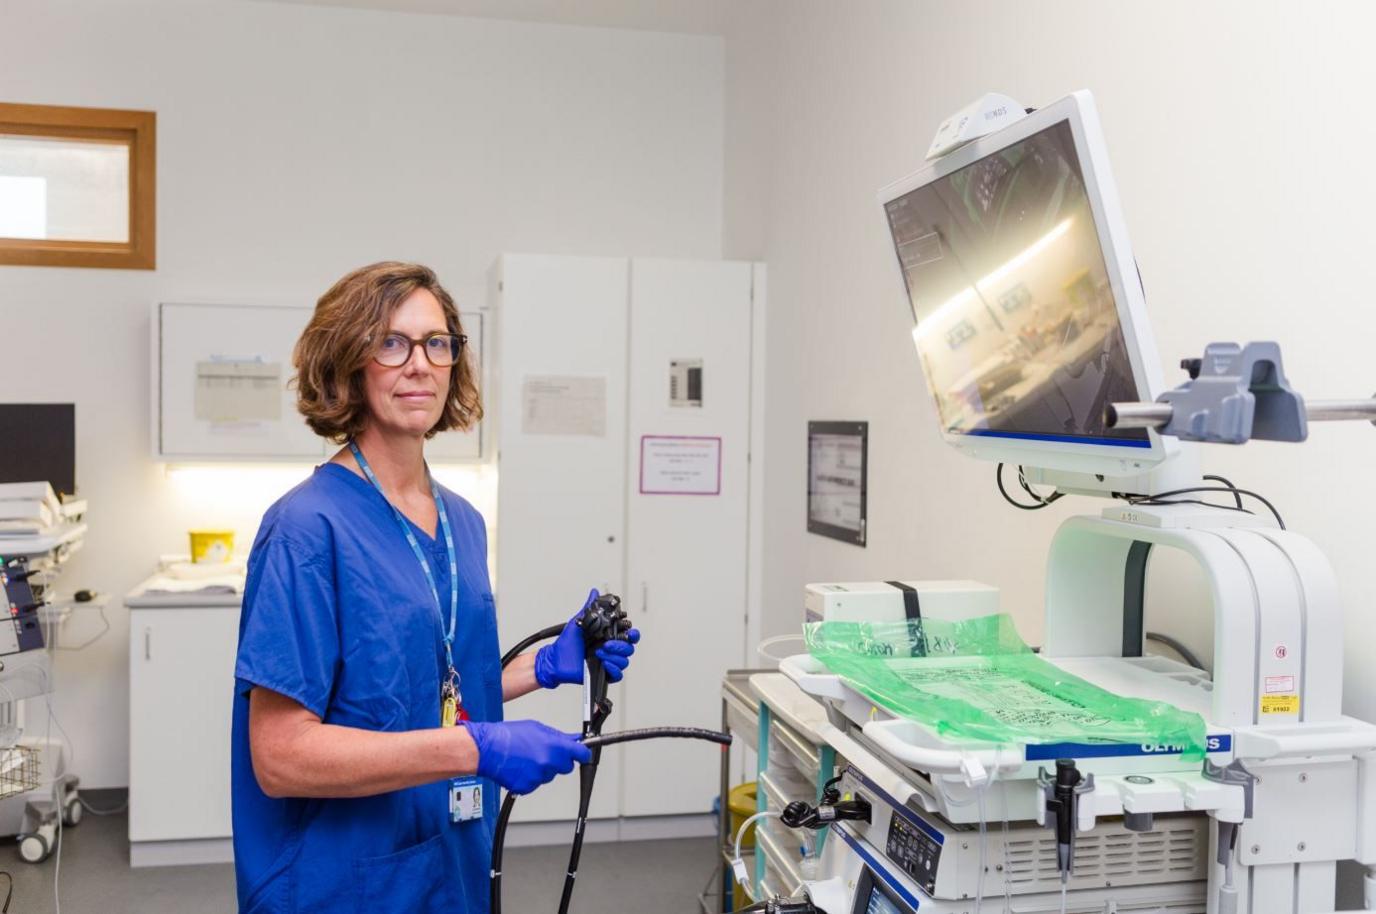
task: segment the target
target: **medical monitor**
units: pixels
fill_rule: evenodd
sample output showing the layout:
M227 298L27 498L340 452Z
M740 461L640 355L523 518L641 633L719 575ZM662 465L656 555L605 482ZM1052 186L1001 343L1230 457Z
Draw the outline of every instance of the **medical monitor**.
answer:
M940 158L922 170L884 189L880 195L915 324L913 337L946 440L972 456L1033 467L1117 476L1138 475L1162 461L1173 446L1152 431L1107 429L1103 416L1107 403L1152 400L1162 389L1160 368L1145 318L1143 297L1092 99L1081 91Z
M868 865L863 867L860 877L856 884L853 908L848 914L913 914L917 906L917 898L912 898L910 903L901 897L902 893L889 885Z

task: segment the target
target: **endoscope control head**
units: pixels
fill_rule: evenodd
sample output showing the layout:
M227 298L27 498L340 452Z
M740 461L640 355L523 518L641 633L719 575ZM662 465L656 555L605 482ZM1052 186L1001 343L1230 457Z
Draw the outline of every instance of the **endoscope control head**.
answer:
M586 654L590 656L606 642L625 637L632 626L618 595L607 593L599 596L585 607L579 619L578 625L582 629Z

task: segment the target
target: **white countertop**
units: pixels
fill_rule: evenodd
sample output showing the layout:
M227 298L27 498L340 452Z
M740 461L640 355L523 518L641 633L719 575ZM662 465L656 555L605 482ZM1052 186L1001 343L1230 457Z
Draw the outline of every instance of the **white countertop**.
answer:
M194 591L180 592L148 592L150 587L154 587L161 581L167 580L165 574L159 573L152 576L138 585L125 596L124 602L127 607L133 609L221 608L239 609L242 601L242 593L199 593Z

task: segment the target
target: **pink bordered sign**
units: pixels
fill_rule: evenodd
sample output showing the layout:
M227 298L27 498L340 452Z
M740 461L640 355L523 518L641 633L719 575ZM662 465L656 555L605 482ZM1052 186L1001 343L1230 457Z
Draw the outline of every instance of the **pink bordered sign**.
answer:
M643 495L698 495L715 496L721 493L721 457L722 439L718 437L692 436L658 436L646 435L641 437L640 456L640 479L639 492Z

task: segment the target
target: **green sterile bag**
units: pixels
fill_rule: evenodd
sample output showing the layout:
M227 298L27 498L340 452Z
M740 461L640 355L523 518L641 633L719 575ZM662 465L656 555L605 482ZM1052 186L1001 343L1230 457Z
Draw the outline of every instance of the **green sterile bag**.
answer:
M1070 674L1036 655L1020 638L1008 614L997 614L956 622L927 618L900 622L818 622L804 626L809 653L875 703L900 716L927 726L946 738L1007 744L1088 743L1118 743L1180 746L1185 759L1203 759L1205 752L1205 725L1202 717L1167 704L1116 695Z

